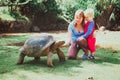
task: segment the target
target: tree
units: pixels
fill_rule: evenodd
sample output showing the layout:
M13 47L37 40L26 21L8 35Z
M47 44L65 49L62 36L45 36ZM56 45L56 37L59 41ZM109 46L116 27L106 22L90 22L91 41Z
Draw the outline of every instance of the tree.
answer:
M102 0L98 1L98 2L96 6L96 8L100 14L98 15L96 19L97 23L101 26L105 26L106 28L107 29L112 30L116 30L118 26L119 24L120 26L120 18L119 20L120 16L119 17L120 9L120 1L118 0Z

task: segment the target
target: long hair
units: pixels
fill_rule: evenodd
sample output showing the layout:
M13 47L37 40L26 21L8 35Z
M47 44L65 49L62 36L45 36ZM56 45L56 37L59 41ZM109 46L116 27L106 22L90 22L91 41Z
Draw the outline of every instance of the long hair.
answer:
M82 15L83 19L82 22L82 26L84 29L85 23L84 11L81 9L80 9L75 12L75 13L73 22L76 27L76 23L75 20L78 16Z

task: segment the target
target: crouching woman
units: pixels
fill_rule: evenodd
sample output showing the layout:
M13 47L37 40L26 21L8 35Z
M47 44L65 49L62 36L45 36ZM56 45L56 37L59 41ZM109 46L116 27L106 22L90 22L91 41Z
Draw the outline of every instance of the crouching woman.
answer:
M83 10L80 9L76 11L74 16L74 20L69 24L68 29L69 41L70 47L69 47L67 55L68 59L77 59L77 55L79 50L78 46L79 47L77 43L77 39L83 35L84 35L84 29L83 31L84 21L84 15Z

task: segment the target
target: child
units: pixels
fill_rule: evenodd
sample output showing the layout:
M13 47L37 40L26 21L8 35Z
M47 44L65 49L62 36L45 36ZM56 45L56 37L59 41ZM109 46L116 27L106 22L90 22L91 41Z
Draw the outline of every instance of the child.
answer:
M82 58L95 59L94 57L94 53L96 50L95 46L96 40L95 36L94 38L95 23L93 20L94 16L94 10L91 8L87 8L89 9L85 10L84 14L85 16L85 21L86 19L85 23L84 32L83 38L85 38L87 40L88 48L91 53L91 54L89 57L88 54L84 54Z
M84 15L83 10L77 10L75 13L74 20L69 24L68 28L69 40L70 46L68 50L68 54L67 55L68 59L76 59L77 57L78 51L80 50L76 47L77 45L77 39L83 35L84 34L83 30L84 20Z

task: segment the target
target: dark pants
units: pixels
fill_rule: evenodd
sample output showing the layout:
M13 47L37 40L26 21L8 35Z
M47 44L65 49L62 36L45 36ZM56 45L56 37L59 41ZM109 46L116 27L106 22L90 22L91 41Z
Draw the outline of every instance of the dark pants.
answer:
M84 52L84 54L88 55L89 51L88 47L88 43L86 39L81 39L83 40L78 40L77 43Z
M70 59L76 59L77 57L77 55L80 49L82 49L87 56L88 54L87 40L85 39L81 40L76 41L78 42L73 43L72 42L68 50L67 57Z

